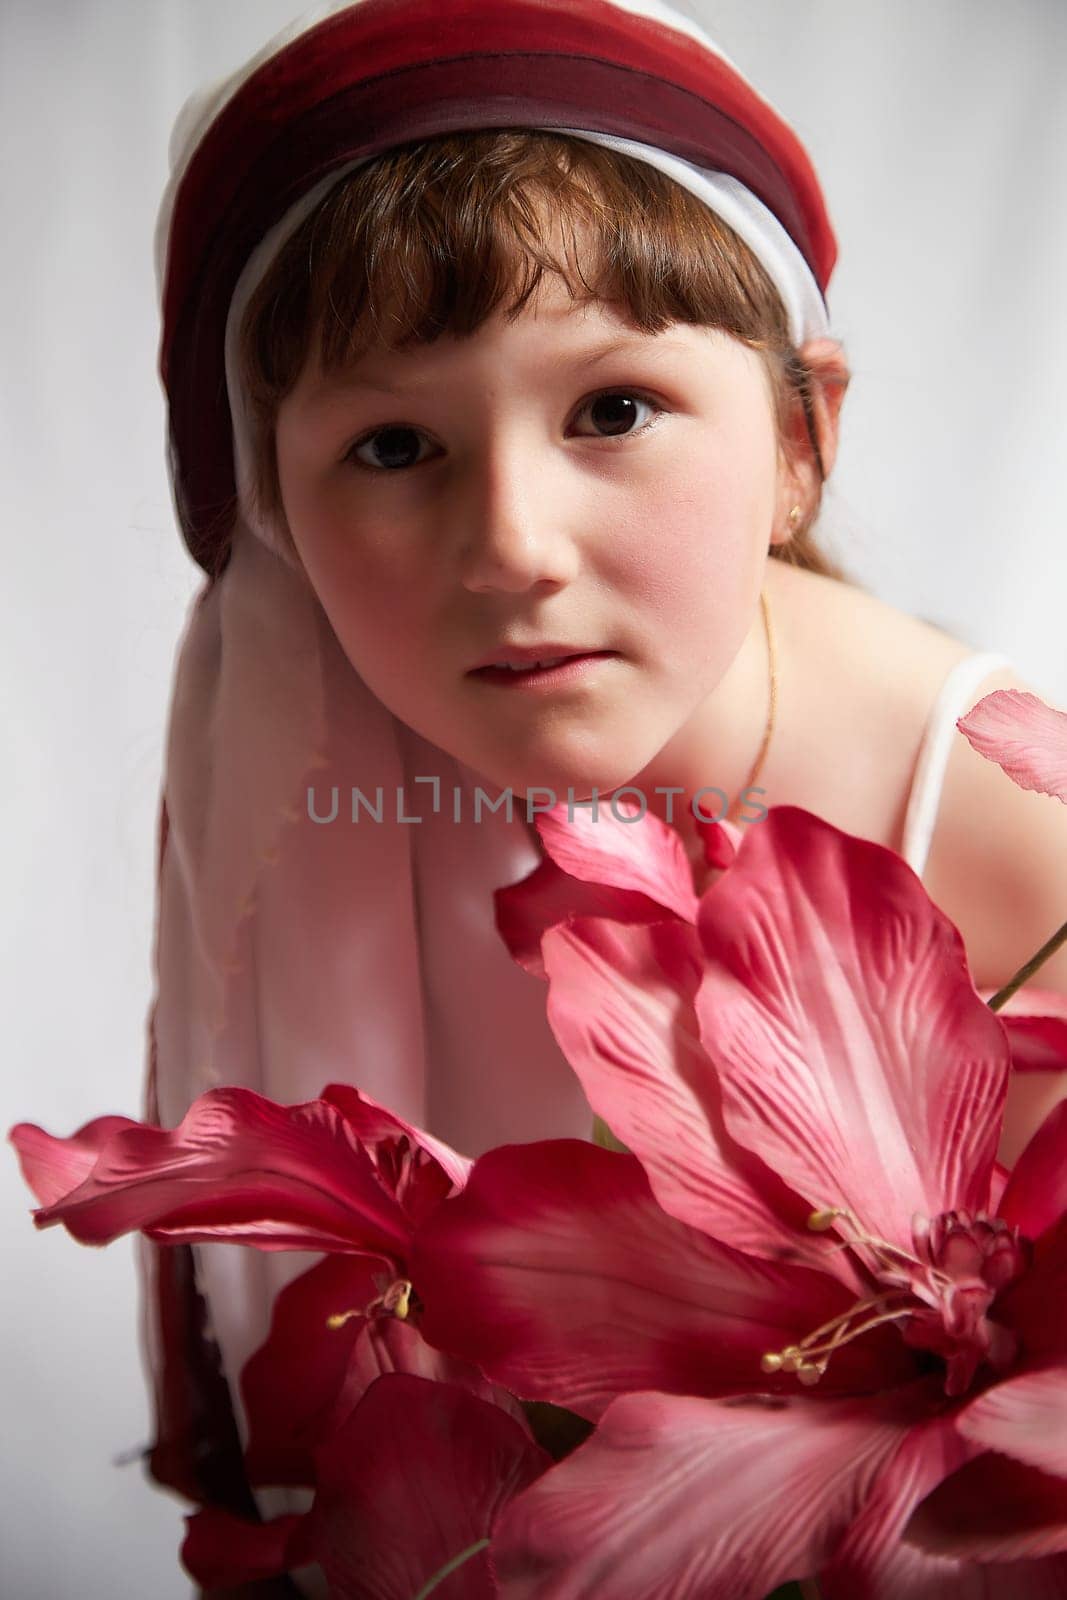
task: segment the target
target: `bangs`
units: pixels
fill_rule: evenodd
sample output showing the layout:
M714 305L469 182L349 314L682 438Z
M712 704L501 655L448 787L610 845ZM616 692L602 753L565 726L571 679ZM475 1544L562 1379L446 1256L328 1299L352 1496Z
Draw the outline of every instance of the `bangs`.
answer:
M339 374L372 350L399 352L448 336L468 338L498 311L511 321L521 313L547 271L560 279L574 304L604 303L635 330L654 336L676 321L721 328L752 344L789 346L787 318L776 288L751 252L707 206L660 171L604 146L540 130L493 130L453 134L392 149L340 181L282 249L247 306L240 337L243 382L256 408L272 412L313 356L327 375Z

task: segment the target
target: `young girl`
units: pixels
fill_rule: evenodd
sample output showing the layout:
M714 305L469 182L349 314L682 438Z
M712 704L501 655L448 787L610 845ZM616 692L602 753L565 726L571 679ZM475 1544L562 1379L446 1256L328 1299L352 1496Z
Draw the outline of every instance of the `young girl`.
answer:
M698 868L694 814L756 826L767 805L796 804L903 854L962 933L978 987L1002 984L1067 915L1067 829L1059 807L1018 789L955 734L954 720L994 687L1025 687L1007 665L863 593L820 552L814 531L850 374L824 307L836 247L815 173L793 133L696 25L655 0L364 0L307 18L182 113L158 238L174 498L187 546L208 576L186 627L174 686L161 820L158 970L145 1115L172 1126L205 1088L235 1082L290 1103L347 1080L469 1155L506 1141L591 1134L591 1112L544 1019L544 987L512 963L494 929L492 893L537 865L534 807L632 796L678 828ZM196 1497L252 1509L240 1465L239 1370L267 1334L272 1296L314 1258L211 1247L142 1249L158 1409L154 1476ZM1003 1153L1010 1161L1060 1087L1049 1075L1013 1093ZM1042 985L1067 993L1067 951L1042 970ZM287 1502L257 1491L265 1513Z

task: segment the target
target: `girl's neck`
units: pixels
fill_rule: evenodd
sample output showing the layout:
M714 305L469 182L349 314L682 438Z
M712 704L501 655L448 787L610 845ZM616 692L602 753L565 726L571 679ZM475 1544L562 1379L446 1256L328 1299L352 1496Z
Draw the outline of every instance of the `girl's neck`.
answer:
M695 799L704 816L717 821L740 801L763 741L770 707L770 669L766 631L761 608L757 601L745 640L722 680L648 767L631 782L645 794L649 811L674 825L692 848L699 849L692 807ZM767 564L763 587L768 598L776 639L778 694L776 727L757 781L753 804L772 804L777 725L788 712L791 663L788 650L783 648L781 623L802 572L772 558ZM657 788L679 788L684 792L670 796L655 793Z

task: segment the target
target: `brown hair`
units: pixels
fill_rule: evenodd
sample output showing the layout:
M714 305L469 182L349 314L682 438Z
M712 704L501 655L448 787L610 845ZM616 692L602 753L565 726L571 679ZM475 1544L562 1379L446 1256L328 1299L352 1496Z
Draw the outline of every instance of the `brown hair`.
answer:
M824 475L813 421L811 373L791 342L786 310L765 269L729 226L696 197L658 170L613 149L549 130L473 130L400 145L359 167L338 182L283 246L250 299L238 334L239 375L249 398L257 507L279 525L290 554L296 556L281 504L274 439L276 409L297 380L314 344L324 373L337 374L375 345L399 352L447 334L460 338L474 333L503 303L509 320L518 316L546 271L558 273L575 301L608 303L639 331L655 335L674 322L721 328L761 354L768 372L783 449L799 402L820 481L814 501L786 544L772 547L773 556L827 576L851 581L812 539ZM587 226L597 271L591 286L578 259L573 228ZM545 219L571 225L571 250L560 260L545 237Z

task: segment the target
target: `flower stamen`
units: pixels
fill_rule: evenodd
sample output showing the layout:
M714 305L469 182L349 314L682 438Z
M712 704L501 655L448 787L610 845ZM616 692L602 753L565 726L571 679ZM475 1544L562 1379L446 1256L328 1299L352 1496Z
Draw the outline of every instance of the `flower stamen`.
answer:
M950 1276L898 1245L862 1231L853 1213L844 1207L825 1207L811 1212L807 1224L812 1231L823 1232L843 1221L847 1222L853 1231L851 1237L846 1236L834 1248L854 1249L858 1246L868 1248L875 1256L875 1270L881 1272L892 1271L901 1266L926 1273L938 1287L944 1289L950 1287L952 1281Z
M349 1320L355 1317L363 1317L365 1313L361 1310L354 1309L345 1312L331 1315L326 1319L326 1326L331 1330L338 1330Z
M892 1310L884 1309L871 1318L867 1314L899 1297L903 1291L893 1290L858 1303L842 1314L814 1330L797 1344L786 1346L779 1352L766 1352L761 1359L761 1369L766 1373L785 1371L796 1375L800 1381L810 1386L819 1380L827 1368L830 1357L838 1348L878 1326L905 1319L912 1314L913 1306L910 1300ZM818 1342L823 1334L831 1334L828 1339Z
M765 1373L789 1372L806 1386L819 1382L833 1354L842 1346L884 1325L897 1324L906 1346L939 1356L945 1363L945 1394L955 1396L966 1392L983 1362L1000 1373L1009 1370L1017 1352L1017 1338L996 1319L995 1304L999 1295L1026 1271L1033 1254L1033 1243L1021 1236L1019 1228L984 1211L948 1210L930 1217L917 1213L911 1217L912 1251L862 1230L852 1212L841 1206L822 1206L810 1213L807 1226L816 1233L839 1227L843 1236L831 1248L851 1250L880 1288L794 1344L762 1355L761 1366Z
M402 1321L408 1317L413 1286L408 1279L395 1279L363 1308L330 1315L326 1320L326 1326L332 1330L340 1329L348 1320L355 1317L368 1318L377 1313L392 1314ZM378 1285L385 1281L382 1276L375 1280Z

